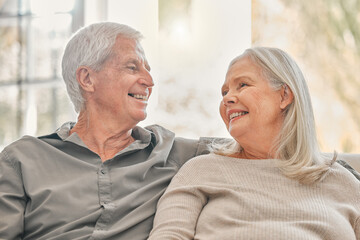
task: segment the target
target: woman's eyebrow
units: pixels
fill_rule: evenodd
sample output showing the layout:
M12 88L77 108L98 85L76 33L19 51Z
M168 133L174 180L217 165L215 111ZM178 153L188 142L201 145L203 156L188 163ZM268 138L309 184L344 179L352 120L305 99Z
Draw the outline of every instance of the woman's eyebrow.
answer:
M238 76L240 77L236 77L233 81L235 82L244 81L248 81L253 82L253 81L250 77L244 76Z

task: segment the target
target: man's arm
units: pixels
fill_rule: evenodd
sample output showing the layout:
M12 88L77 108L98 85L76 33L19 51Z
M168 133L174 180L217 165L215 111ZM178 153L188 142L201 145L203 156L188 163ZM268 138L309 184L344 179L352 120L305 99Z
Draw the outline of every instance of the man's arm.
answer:
M0 239L21 239L23 234L24 222L24 212L26 203L26 199L23 186L21 174L21 168L20 164L12 161L4 150L0 155L0 223Z

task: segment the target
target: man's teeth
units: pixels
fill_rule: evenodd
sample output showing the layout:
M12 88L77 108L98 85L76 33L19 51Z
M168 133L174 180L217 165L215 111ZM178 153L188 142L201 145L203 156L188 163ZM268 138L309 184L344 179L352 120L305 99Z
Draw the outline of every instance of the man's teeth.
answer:
M229 118L230 116L230 120L236 117L241 116L242 116L248 113L249 112L243 111L245 112L237 112L230 114Z
M133 94L129 93L128 95L133 97L137 99L146 100L148 99L147 95Z
M147 96L146 95L142 95L136 94L133 96L137 99L147 100Z

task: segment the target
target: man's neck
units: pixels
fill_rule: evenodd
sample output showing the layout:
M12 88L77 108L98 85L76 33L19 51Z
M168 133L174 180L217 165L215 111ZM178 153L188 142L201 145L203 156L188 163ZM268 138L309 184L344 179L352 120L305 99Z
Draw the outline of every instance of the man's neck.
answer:
M76 132L80 138L90 150L98 154L102 161L103 162L114 157L117 153L131 144L135 139L131 136L132 132L132 128L135 126L126 125L110 120L96 118L84 111L79 114L78 120L74 127L70 130L70 134Z

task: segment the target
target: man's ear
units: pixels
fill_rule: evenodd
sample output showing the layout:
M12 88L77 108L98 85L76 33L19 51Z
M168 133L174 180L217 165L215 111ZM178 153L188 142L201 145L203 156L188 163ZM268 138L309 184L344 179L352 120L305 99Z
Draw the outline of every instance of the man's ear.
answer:
M280 108L284 110L285 109L286 109L288 105L290 105L293 101L293 97L294 99L293 93L289 87L285 84L284 84L281 89L280 91L281 97Z
M95 88L94 87L94 83L92 80L91 75L93 71L88 67L86 66L80 66L76 71L76 78L79 84L84 92L94 92Z

